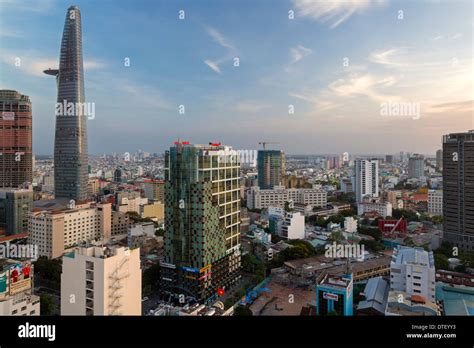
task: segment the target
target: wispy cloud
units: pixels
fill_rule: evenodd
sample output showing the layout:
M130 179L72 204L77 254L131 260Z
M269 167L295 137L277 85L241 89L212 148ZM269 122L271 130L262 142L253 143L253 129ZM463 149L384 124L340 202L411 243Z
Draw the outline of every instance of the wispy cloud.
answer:
M301 45L298 45L298 46L290 48L291 64L297 63L298 62L304 58L312 54L312 50Z
M270 107L270 105L264 103L252 101L245 101L238 103L236 108L238 111L245 112L250 112L252 113L261 111Z
M296 9L298 14L302 16L311 18L322 23L328 23L331 28L335 28L348 19L354 14L363 12L373 7L382 5L386 3L386 0L340 0L336 1L310 0L293 0L293 4Z
M210 27L205 27L206 31L211 38L219 45L227 50L227 54L223 58L217 59L206 59L202 61L211 69L218 74L222 74L222 71L219 65L230 60L237 54L237 50L224 35L214 28Z

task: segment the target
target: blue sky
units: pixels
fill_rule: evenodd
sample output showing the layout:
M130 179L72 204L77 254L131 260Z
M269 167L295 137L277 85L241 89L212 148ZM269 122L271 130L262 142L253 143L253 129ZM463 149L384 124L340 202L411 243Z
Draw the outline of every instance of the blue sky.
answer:
M195 143L221 142L239 149L255 149L259 141L273 141L288 153L394 153L402 150L432 154L441 144L441 135L473 128L473 10L471 1L399 1L377 0L318 1L296 0L202 0L198 1L154 0L88 0L72 3L59 0L14 1L0 0L0 88L14 89L31 97L34 111L34 151L38 154L49 154L53 152L56 92L54 80L40 71L58 65L60 42L67 8L74 3L81 8L85 70L86 101L95 103L96 118L88 121L89 152L95 154L144 150L162 153L177 137ZM381 106L385 103L420 105L419 117L381 115ZM123 66L125 57L130 58L130 67ZM179 19L179 10L184 10L185 19ZM234 67L234 58L239 58L240 66ZM184 105L185 113L179 114L179 105ZM289 114L289 105L294 105L294 114ZM289 19L289 11L294 11L294 19ZM22 65L14 66L19 56Z

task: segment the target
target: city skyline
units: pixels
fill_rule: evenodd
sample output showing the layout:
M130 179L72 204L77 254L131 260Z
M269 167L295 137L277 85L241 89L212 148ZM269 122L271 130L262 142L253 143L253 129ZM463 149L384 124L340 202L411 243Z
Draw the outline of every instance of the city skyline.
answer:
M240 148L256 148L259 141L275 141L289 154L332 153L372 153L375 146L380 154L403 151L433 153L440 148L443 134L472 130L472 38L471 3L462 1L445 16L449 4L376 1L344 2L331 7L295 0L276 2L271 10L262 2L226 4L216 1L208 1L198 5L188 2L149 2L119 3L76 1L84 15L84 62L88 101L96 104L96 117L88 120L90 152L94 154L109 152L132 152L139 148L161 153L177 138L188 139L195 143L218 141ZM0 27L3 48L1 54L2 88L13 89L30 96L33 106L34 154L52 154L54 134L54 89L42 70L57 67L57 46L65 4L55 1L14 3L4 0L1 7L22 13L26 23L20 28L12 19L4 18ZM414 106L417 112L409 117L383 114L383 107L398 102ZM122 19L126 14L129 24L124 26ZM180 114L181 104L186 112ZM288 113L293 105L294 114Z

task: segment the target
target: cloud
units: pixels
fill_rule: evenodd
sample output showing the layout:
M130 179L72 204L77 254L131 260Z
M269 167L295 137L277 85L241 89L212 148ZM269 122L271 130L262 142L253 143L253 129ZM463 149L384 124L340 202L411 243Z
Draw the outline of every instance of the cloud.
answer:
M293 64L312 54L312 50L301 45L297 45L299 46L293 47L290 50L291 60L291 64Z
M431 106L428 111L432 113L437 113L448 112L452 113L461 112L473 112L474 110L474 100L469 100L465 101L452 102L437 104L431 105Z
M211 38L217 43L221 46L227 49L227 54L223 58L217 59L206 59L202 61L211 69L218 74L222 74L222 72L219 65L222 63L232 59L237 54L237 50L224 35L215 29L211 27L205 27L206 31Z
M209 66L212 70L219 74L223 74L222 73L219 66L219 62L215 61L213 61L206 59L208 60L204 60L204 63Z
M348 19L355 13L361 13L373 7L385 4L387 0L346 0L334 1L312 0L293 0L293 4L296 9L298 14L304 17L309 17L322 23L328 23L331 28L335 28Z
M268 104L264 104L257 102L249 101L246 101L238 103L236 108L238 111L245 112L251 112L251 113L260 111L268 108L271 106Z
M215 29L211 27L206 27L207 32L215 42L222 46L222 47L227 48L231 50L235 50L235 46L231 45L227 38L223 37L225 36Z
M348 79L340 79L330 83L328 87L329 91L340 97L365 96L377 101L399 99L395 96L386 95L380 90L384 88L392 86L396 83L396 78L393 76L378 77L371 74L366 74L362 75L358 74L352 74Z
M389 49L379 49L372 52L369 57L369 61L379 64L387 66L397 66L399 67L408 65L405 63L400 63L400 55L404 52L405 48L391 48Z

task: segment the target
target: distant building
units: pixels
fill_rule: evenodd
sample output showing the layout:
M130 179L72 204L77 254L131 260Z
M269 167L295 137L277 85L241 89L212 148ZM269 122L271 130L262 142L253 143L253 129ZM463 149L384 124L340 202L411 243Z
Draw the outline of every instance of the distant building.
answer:
M298 212L287 212L283 220L281 227L281 237L288 240L297 239L305 239L305 220L304 215Z
M429 190L428 195L428 213L432 215L436 215L441 216L443 215L443 191L441 190Z
M357 220L352 217L345 217L344 222L344 231L348 233L356 233L358 228L357 229L358 225Z
M101 240L108 241L111 236L111 224L112 212L110 203L98 204L87 202L76 206L64 207L60 209L49 209L45 206L36 208L29 214L28 239L29 243L38 245L38 250L39 256L45 256L49 258L54 258L61 257L67 249L84 242L91 242L97 240Z
M164 203L157 201L149 204L141 205L140 208L140 213L142 218L149 218L154 219L157 221L164 221Z
M436 168L438 171L442 171L443 165L443 151L444 150L440 149L436 151Z
M418 178L418 179L425 176L425 169L424 156L416 154L414 156L409 158L408 169L408 177L411 178Z
M0 259L0 316L40 316L40 297L33 294L33 290L34 266L28 261L21 261L6 259Z
M390 203L386 202L382 203L374 202L363 202L358 204L358 215L360 216L366 213L376 212L377 213L384 218L388 216L392 216L392 206Z
M378 160L373 160L357 159L355 162L355 178L356 200L357 202L361 202L365 198L374 198L379 197L379 165Z
M140 248L131 249L122 247L105 246L94 246L89 248L81 247L77 248L63 257L63 262L61 278L61 315L80 315L85 316L100 315L133 315L138 316L142 315L141 306L142 274L140 264Z
M398 247L394 252L390 266L390 289L394 291L406 292L409 296L413 295L417 295L421 296L430 302L435 302L435 269L433 253L426 251L422 248Z
M258 186L262 189L272 189L276 186L281 186L282 184L283 177L285 174L286 169L285 156L284 152L279 150L259 150L258 153L257 163L258 177Z
M345 193L347 193L354 192L354 188L351 180L349 179L342 179L340 182L341 187L341 191Z
M18 188L25 184L31 184L33 180L32 130L32 105L29 97L12 90L0 90L0 129L1 133L0 138L0 187Z
M161 202L164 203L165 187L165 182L162 180L151 180L143 182L144 196L150 200L156 200Z
M385 158L385 162L388 163L392 164L393 162L393 157L395 156L391 155L386 155Z
M357 315L385 315L389 291L389 283L382 277L376 277L368 280L364 290L362 294L364 298L362 301L360 301L357 307Z
M440 312L436 303L428 300L422 296L408 293L403 291L391 290L388 295L387 306L385 312L385 316L439 316Z
M0 228L3 228L8 236L28 232L28 215L32 209L33 203L33 193L32 189L0 188Z
M247 207L250 209L260 209L275 206L284 207L285 203L292 201L294 203L298 203L307 205L311 205L314 207L324 207L327 203L327 192L319 189L286 189L282 186L278 186L273 189L261 189L258 187L251 187L247 192Z

